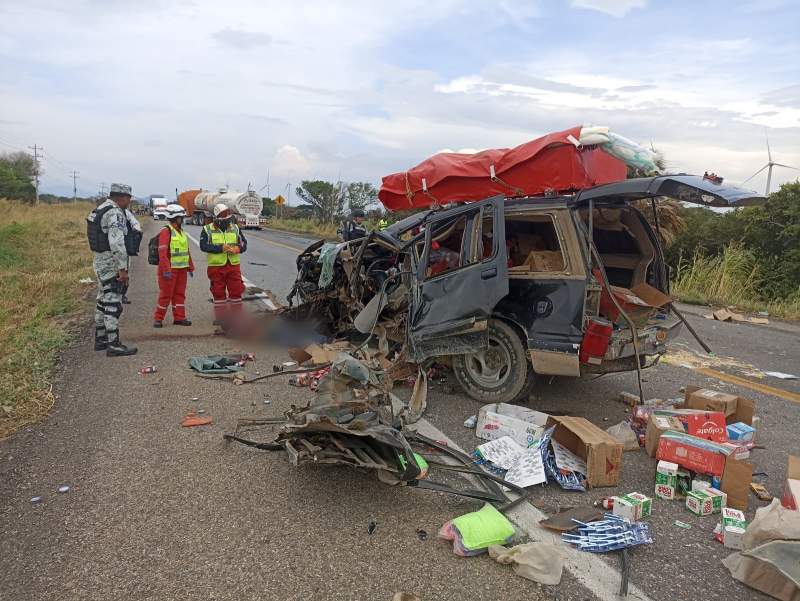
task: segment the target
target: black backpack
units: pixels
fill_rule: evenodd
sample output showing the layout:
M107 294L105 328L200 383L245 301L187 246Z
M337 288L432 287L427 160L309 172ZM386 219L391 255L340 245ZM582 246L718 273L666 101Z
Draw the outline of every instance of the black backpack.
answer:
M148 241L148 263L152 265L159 265L158 240L161 232L160 232Z

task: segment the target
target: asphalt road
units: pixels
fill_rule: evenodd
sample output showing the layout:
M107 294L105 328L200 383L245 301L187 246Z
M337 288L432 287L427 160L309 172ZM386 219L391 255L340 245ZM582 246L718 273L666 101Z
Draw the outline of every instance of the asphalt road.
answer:
M272 379L268 384L237 387L194 377L185 367L188 356L233 350L238 344L213 336L203 256L193 247L199 273L190 282L188 305L193 328L153 330L149 325L156 294L155 275L142 258L134 266L131 304L122 318L122 338L141 347L136 357L108 359L91 350L88 326L78 344L65 353L53 385L59 399L50 418L0 443L0 599L390 599L395 591L415 591L424 599L594 599L595 587L585 588L567 571L559 587L539 587L487 558L458 558L434 535L443 522L480 505L441 494L385 486L368 474L337 468L293 469L283 455L223 444L221 434L232 430L238 417L278 415L311 393ZM762 450L755 450L751 460L769 491L780 494L788 452L800 453L796 432L800 419L800 403L781 397L781 390L800 394L799 382L754 376L756 369L798 373L798 328L791 325L760 326L714 322L688 315L717 355L703 373L687 367L700 365L695 342L683 335L669 364L663 363L645 373L646 396L675 397L681 385L692 384L734 392L756 400ZM682 599L688 590L707 599L764 599L731 579L719 561L729 553L710 537L716 518L696 518L676 502L656 501L652 520L655 543L633 551L632 582L653 600ZM550 413L582 415L605 428L626 418L625 406L615 400L621 390L635 391L635 376L623 373L594 380L541 379L528 405ZM306 238L276 231L248 232L249 250L243 257L244 273L251 282L285 297L293 281L296 250L310 243ZM609 494L652 491L655 462L642 451L625 453L620 487L570 494L550 485L537 489L532 502L547 513L569 506L584 505ZM480 442L461 423L480 406L448 385L433 383L425 418L469 451ZM180 428L179 421L191 405L204 408L215 421L204 428ZM258 358L247 370L265 373L284 356L249 345ZM157 364L159 373L140 377L138 367ZM751 388L731 383L730 375L753 383ZM674 527L676 518L692 524L691 531ZM366 532L371 517L379 523L374 535ZM612 579L619 559L607 557ZM62 483L72 487L66 495L55 492ZM761 503L752 497L748 519ZM424 542L415 533L421 527L430 535ZM37 494L44 498L38 505L29 501Z

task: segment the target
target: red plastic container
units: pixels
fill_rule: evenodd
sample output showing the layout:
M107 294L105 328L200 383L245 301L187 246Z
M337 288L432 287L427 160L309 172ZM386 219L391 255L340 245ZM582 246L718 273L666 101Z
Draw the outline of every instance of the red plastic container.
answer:
M607 351L613 330L613 324L607 320L600 318L592 318L587 321L586 329L582 343L580 348L579 359L581 363L600 364Z

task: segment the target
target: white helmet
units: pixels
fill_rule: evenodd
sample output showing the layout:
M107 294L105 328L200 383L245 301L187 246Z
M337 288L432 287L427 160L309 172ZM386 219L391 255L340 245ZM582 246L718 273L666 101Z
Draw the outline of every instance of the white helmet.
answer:
M213 214L215 218L221 217L223 213L227 211L230 215L231 210L228 206L222 203L217 203L213 208Z
M174 219L178 217L184 217L187 215L185 209L181 205L177 204L169 204L165 209L166 216L170 220Z

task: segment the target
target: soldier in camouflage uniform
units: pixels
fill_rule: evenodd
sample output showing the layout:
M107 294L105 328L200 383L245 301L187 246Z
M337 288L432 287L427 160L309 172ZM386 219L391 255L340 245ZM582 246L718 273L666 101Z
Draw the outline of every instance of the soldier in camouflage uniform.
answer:
M95 253L93 265L98 281L97 303L95 313L95 350L106 350L107 356L122 356L136 354L137 348L124 346L119 338L118 321L123 309L122 304L122 297L128 283L128 254L124 238L128 233L128 222L126 211L131 199L131 186L115 183L110 186L110 198L97 207L97 213L101 214L98 233L102 237L107 236L107 246L109 250Z

